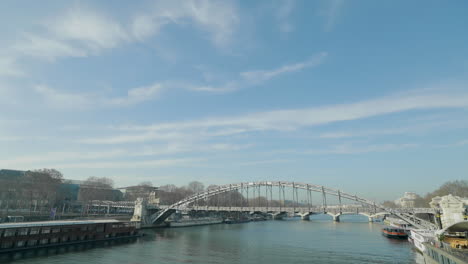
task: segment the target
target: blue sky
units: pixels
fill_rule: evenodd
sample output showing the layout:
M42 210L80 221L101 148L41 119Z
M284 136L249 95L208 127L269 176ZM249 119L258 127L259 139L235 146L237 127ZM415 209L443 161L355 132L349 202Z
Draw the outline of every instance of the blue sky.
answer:
M197 179L207 185L256 180L290 180L324 185L373 199L394 199L407 190L424 194L448 180L468 179L468 22L466 1L246 1L188 1L1 1L0 13L0 168L19 169L56 168L63 172L66 178L84 179L90 176L112 177L119 187L150 180L156 185L172 183L181 185Z

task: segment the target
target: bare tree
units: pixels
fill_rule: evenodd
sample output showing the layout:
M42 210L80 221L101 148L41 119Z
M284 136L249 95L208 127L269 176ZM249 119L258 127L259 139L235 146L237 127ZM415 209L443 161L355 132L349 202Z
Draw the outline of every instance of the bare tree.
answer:
M159 190L166 192L174 192L177 188L177 186L173 184L168 184L166 185L161 186L160 185Z
M138 186L144 186L153 187L153 186L152 182L148 181L144 181L140 183L139 182Z
M42 169L35 170L35 172L37 172L49 175L51 178L60 182L63 182L63 174L59 171L55 169L51 168L52 169L44 168Z
M97 187L104 188L112 189L114 185L114 181L112 179L105 177L96 177L92 176L87 178L84 183L86 185L93 186Z
M203 192L205 188L204 187L203 183L197 181L193 181L189 183L187 187L188 190L194 193L199 193Z
M89 177L80 187L79 195L79 200L87 202L93 200L113 200L115 199L114 195L113 188L114 183L112 179L104 177Z

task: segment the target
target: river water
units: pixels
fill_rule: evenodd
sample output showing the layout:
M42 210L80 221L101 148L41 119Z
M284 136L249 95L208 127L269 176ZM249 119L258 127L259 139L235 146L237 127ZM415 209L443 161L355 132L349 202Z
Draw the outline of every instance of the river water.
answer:
M175 264L188 263L221 263L225 264L238 263L266 263L270 264L289 263L328 263L332 264L369 263L424 263L421 256L411 248L410 244L404 240L394 240L383 237L380 232L381 224L377 223L368 223L367 218L349 216L343 217L341 222L336 223L323 216L318 216L310 221L293 220L256 222L229 225L225 224L206 226L164 229L143 230L144 236L131 243L101 247L103 246L59 250L55 249L25 254L16 254L13 260L7 260L16 263L68 263L106 264L121 263L171 263Z

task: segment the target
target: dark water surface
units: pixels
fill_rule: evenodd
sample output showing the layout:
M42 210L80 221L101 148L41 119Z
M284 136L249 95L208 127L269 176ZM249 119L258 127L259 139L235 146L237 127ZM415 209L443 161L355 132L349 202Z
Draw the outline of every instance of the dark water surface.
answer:
M409 243L403 240L393 240L383 237L380 233L381 224L377 223L369 223L363 218L347 216L343 218L342 222L336 223L329 220L317 219L310 221L293 220L279 221L254 222L242 224L205 226L181 228L149 230L142 230L146 235L132 243L100 247L84 247L48 250L18 254L15 255L14 263L85 263L89 264L136 263L221 263L225 264L236 263L266 263L270 264L289 263L347 263L424 263L419 254L414 251Z

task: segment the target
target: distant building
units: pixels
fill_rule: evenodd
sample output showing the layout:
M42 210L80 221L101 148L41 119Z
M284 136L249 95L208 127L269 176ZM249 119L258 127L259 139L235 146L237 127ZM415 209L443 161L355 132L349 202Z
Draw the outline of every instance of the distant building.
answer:
M402 207L407 208L415 207L415 202L419 197L420 196L413 192L405 192L404 196L396 200L395 199L395 204L396 204Z
M441 220L443 228L447 227L462 221L468 220L468 198L464 198L456 196L450 194L445 196L440 197L438 196L433 198L429 205L433 208L437 208L441 210Z
M124 200L131 201L136 201L138 197L139 198L142 198L147 199L149 203L159 203L159 199L157 197L158 191L158 187L156 187L145 185L140 185L136 186L131 186L120 188L118 190L122 191Z

